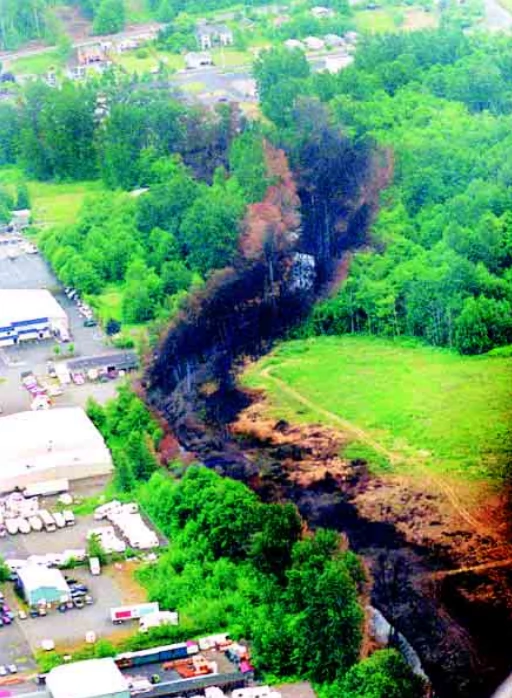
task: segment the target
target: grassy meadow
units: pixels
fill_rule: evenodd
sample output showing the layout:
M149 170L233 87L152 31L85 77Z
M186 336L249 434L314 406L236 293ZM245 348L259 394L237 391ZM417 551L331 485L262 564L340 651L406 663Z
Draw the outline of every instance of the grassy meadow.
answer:
M45 227L56 225L71 224L75 222L79 211L87 198L92 197L103 190L103 185L99 180L82 182L44 182L32 180L25 180L23 172L18 167L2 167L0 171L0 186L5 187L15 196L17 185L25 181L28 187L30 196L34 222Z
M255 388L264 388L270 399L270 410L274 416L297 422L317 422L339 427L342 418L369 437L368 442L355 436L347 454L351 457L362 455L375 462L376 469L410 468L416 458L436 472L470 478L498 478L504 474L510 462L512 450L512 357L463 357L453 352L411 343L356 336L342 336L293 341L280 345L272 354L249 367L243 377L244 385ZM404 459L393 460L394 467L370 445L376 444Z

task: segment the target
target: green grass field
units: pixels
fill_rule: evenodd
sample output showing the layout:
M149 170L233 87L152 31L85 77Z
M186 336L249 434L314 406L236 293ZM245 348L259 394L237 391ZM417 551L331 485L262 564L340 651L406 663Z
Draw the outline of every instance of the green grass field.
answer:
M32 202L33 215L36 223L42 223L46 226L68 224L75 222L78 213L86 198L102 191L103 187L100 181L64 183L50 183L29 181L28 186Z
M32 204L34 223L46 226L69 224L75 222L78 213L86 198L94 195L104 190L101 181L74 182L68 183L42 182L33 180L27 182ZM0 186L5 186L14 196L16 192L16 186L24 181L24 175L22 169L15 167L2 167L0 171Z
M416 30L430 28L437 26L438 22L438 17L432 12L428 13L420 8L383 8L374 10L364 10L356 11L354 18L356 29L361 32L374 33L379 33L394 32L406 30Z
M211 51L212 56L215 66L222 68L220 69L238 67L252 64L253 60L253 54L248 51L241 51L230 48L226 49L222 48L216 48Z
M35 75L40 76L45 74L51 69L58 71L64 67L65 61L62 56L58 51L54 50L43 53L37 55L20 58L10 63L9 68L16 75Z
M244 385L266 389L270 398L270 408L274 416L300 422L317 422L340 426L331 414L348 421L357 429L363 430L368 439L404 459L395 466L407 469L418 459L438 473L469 478L496 478L505 474L512 450L512 358L480 357L462 357L452 352L419 345L362 337L346 336L316 338L282 344L270 355L247 369L243 379ZM369 448L353 434L352 449ZM377 467L389 469L390 464L380 457ZM297 398L297 393L306 400L306 405ZM294 396L287 388L297 392Z

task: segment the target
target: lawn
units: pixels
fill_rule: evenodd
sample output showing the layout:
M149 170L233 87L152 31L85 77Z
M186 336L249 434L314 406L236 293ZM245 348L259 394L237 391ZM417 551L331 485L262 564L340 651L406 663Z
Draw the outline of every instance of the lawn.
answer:
M381 9L356 11L354 18L357 30L361 32L378 33L395 32L403 30L416 30L434 27L438 25L438 19L436 15L432 13L428 13L419 8L383 8Z
M35 75L39 76L44 75L52 68L58 71L64 67L65 61L58 51L54 50L32 56L24 57L13 61L9 64L9 68L15 75Z
M263 388L269 393L272 415L292 421L325 423L340 427L340 418L354 424L353 441L359 441L354 432L361 429L370 441L402 457L400 468L407 469L419 459L435 472L468 478L497 478L505 473L512 449L512 358L482 357L463 357L453 352L414 344L362 337L344 336L295 341L280 345L272 354L248 368L243 379L246 386ZM298 393L308 404L296 399ZM280 379L284 383L280 385L273 378ZM295 395L289 393L288 388L296 391Z
M239 67L252 64L254 57L249 51L240 51L233 49L218 48L211 51L214 64L222 69L227 68Z
M78 213L86 198L102 191L103 187L100 181L64 183L53 183L29 181L28 185L32 203L33 216L36 223L42 223L47 226L52 225L70 224L75 222Z
M68 224L75 222L78 213L85 199L102 191L103 187L101 181L74 182L68 183L42 182L33 180L27 182L31 199L34 220L36 224L42 224L46 226ZM1 167L0 172L0 186L5 186L14 196L16 192L16 185L25 181L23 171L16 167Z
M178 70L184 69L185 63L183 56L166 52L159 52L152 48L147 47L146 51L148 55L142 58L138 57L137 51L129 51L115 57L114 59L116 63L124 68L130 73L138 73L140 74L149 72L153 69L158 68L160 61L169 69Z

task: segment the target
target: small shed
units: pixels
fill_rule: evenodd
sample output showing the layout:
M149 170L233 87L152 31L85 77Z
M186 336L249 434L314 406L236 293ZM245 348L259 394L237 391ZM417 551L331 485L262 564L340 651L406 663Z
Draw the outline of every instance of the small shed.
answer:
M25 599L29 605L34 606L42 603L51 604L57 604L68 599L70 594L69 588L61 571L57 569L49 568L39 565L27 565L20 569L18 573L22 592Z

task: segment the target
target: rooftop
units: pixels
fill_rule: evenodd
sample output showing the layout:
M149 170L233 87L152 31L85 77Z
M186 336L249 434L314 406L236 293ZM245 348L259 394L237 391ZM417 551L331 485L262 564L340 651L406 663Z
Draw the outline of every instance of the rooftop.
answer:
M128 694L127 681L111 658L105 658L76 662L56 667L49 672L46 681L46 685L54 698L92 698L120 693Z
M0 471L0 486L3 478L10 479L29 473L43 472L51 468L62 466L85 466L104 462L107 471L111 466L111 457L102 436L81 407L64 407L47 410L22 412L11 415L0 417L0 437L2 460L2 467Z
M4 327L13 323L26 321L28 319L51 318L57 318L66 319L66 313L53 296L48 290L32 289L0 289L0 327Z
M81 370L87 370L93 368L105 368L114 367L118 369L128 369L138 367L139 361L136 352L129 351L119 352L103 355L75 358L67 361L67 366L70 371Z
M42 565L26 565L17 572L24 587L27 592L43 587L55 588L61 591L63 595L69 595L69 589L67 584L61 571L53 568L48 568Z

